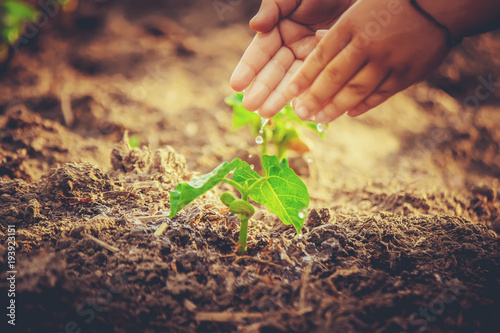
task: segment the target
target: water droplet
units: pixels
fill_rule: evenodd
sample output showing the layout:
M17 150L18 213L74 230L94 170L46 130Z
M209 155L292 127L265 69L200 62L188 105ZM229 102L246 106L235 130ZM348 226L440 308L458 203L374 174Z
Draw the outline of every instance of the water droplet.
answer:
M269 119L266 119L261 117L261 127L259 131L260 134L263 134L265 125L268 123Z
M314 161L313 160L312 158L308 158L307 161L308 164L310 164Z
M248 154L248 158L252 158L253 156L251 153L249 156Z
M269 119L266 119L261 117L261 129L263 129L265 125L269 122Z
M327 125L320 123L318 123L317 126L317 130L322 133L324 133L326 131L327 127Z
M253 171L255 167L253 164L252 165L251 163L250 167Z
M301 232L298 236L298 238L299 240L303 238L303 234Z
M350 114L349 113L349 111L347 111L343 114L346 115Z
M260 136L258 136L255 138L255 142L258 144L262 144L264 141L262 137L263 136L258 135Z
M307 213L307 209L303 208L305 209L300 210L298 214L299 218L303 219L304 218L305 218Z

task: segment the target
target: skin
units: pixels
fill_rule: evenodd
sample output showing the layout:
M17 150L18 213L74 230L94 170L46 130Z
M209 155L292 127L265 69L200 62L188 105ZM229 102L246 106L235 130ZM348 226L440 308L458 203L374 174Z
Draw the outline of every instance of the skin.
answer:
M231 84L234 90L243 90L253 81L245 96L244 105L249 110L258 110L262 117L271 117L293 98L297 97L294 106L298 116L303 119L314 117L317 122L328 123L346 112L353 117L360 115L383 102L392 95L421 80L439 65L450 50L446 43L446 33L414 9L407 0L358 0L354 5L352 1L286 0L264 0L260 11L250 24L258 33L232 75ZM453 37L469 36L500 27L500 0L418 0L420 6L449 29Z
M233 73L230 82L232 88L237 91L241 91L245 89L252 83L245 93L243 104L246 109L252 111L259 110L260 115L266 118L270 118L290 102L291 98L284 95L285 87L292 76L318 43L315 33L318 29L329 29L341 14L352 4L351 0L332 1L328 0L263 0L260 10L250 23L251 28L257 32L256 36L247 49Z
M423 78L440 64L450 50L446 45L446 33L415 10L408 1L400 0L376 1L360 0L346 11L333 28L326 32L318 32L322 37L317 46L294 76L288 86L285 95L290 96L301 96L295 107L298 116L303 119L308 119L314 115L317 122L328 123L348 111L350 116L355 117L382 103L391 96Z

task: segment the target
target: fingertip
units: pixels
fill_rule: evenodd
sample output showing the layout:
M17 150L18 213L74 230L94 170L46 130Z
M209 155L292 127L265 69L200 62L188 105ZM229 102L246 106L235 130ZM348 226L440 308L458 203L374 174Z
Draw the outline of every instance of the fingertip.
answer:
M321 110L315 115L315 119L314 119L316 123L320 123L325 124L329 122L330 121L329 118L323 110Z
M248 86L255 76L255 72L247 65L242 62L240 62L236 67L231 76L230 81L230 85L233 90L238 91L242 91Z
M262 118L269 119L271 118L279 112L281 110L277 110L273 108L271 108L265 105L263 105L257 112Z
M311 113L305 106L301 105L299 105L295 111L297 115L300 119L305 120L309 119L311 115Z
M369 110L367 107L359 106L361 107L355 107L350 110L346 112L349 117L354 118L359 116L365 113Z
M250 20L249 25L252 30L259 32L268 32L272 30L272 29L277 23L279 19L279 10L273 2L269 2L263 1L259 10L257 14Z
M263 118L269 119L270 118L277 114L277 113L283 108L275 105L271 105L266 101L258 111L258 114Z
M242 103L244 108L249 111L254 112L258 110L259 106L260 105L256 105L255 100L256 99L251 98L251 96L247 93L245 93L243 97Z
M233 89L235 91L240 92L244 90L246 88L241 88L241 84L238 82L236 77L234 71L229 81L231 89Z

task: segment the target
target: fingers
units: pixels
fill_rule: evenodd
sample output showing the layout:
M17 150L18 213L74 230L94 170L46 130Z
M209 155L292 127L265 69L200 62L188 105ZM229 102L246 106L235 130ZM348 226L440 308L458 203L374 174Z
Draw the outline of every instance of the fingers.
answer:
M324 108L325 115L334 119L362 102L372 94L387 78L390 74L381 69L372 63L366 66L349 81L343 87L336 95L332 97L328 104L328 108Z
M262 106L259 111L260 116L264 118L270 118L279 112L283 107L289 103L292 97L286 94L286 88L288 83L293 76L295 72L299 69L303 62L304 61L299 60L295 60L281 81L275 89L269 96Z
M350 36L340 37L337 34L335 30L329 30L328 32L321 40L307 58L303 66L295 75L292 79L288 87L289 93L295 96L297 96L304 92L313 83L316 78L323 70L347 45L350 40ZM352 55L345 53L344 62Z
M296 113L302 119L307 119L318 112L324 104L330 100L346 83L350 82L351 78L359 71L364 68L366 60L365 55L359 55L353 54L356 50L354 46L348 45L345 49L332 60L316 78L310 87L302 95L297 105ZM361 81L359 84L356 83L349 87L349 92L355 90L358 95L365 93L367 94L372 91L365 91L370 88L365 86ZM370 66L370 70L363 76L371 75L375 75ZM292 80L296 78L300 72L306 65L308 58L302 67ZM374 89L381 79L372 87Z
M233 90L237 91L241 91L248 87L248 86L259 72L281 47L282 43L278 29L274 28L270 33L257 33L253 40L245 52L242 58L235 69L230 80L230 84Z
M250 26L252 30L259 32L268 32L278 23L280 18L288 15L295 10L300 3L300 1L292 0L263 0L260 7L259 12L255 16L250 22Z
M295 58L293 53L288 47L281 47L274 56L264 67L259 73L250 87L246 92L243 99L243 104L246 109L250 111L255 111L259 109L269 96L282 80L292 64Z
M383 103L389 98L398 92L402 90L408 86L408 84L404 84L394 78L394 76L391 76L382 84L371 94L360 103L356 106L350 109L348 113L349 117L356 117Z
M283 44L290 48L293 52L296 58L303 60L313 51L317 44L313 31L304 25L298 24L288 19L282 19L280 22L278 27L281 32L287 32L281 34Z

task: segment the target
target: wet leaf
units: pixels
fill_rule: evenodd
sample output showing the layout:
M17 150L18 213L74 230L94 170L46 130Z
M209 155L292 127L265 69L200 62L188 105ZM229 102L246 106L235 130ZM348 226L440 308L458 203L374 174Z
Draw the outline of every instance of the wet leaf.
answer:
M233 107L232 124L232 130L235 131L245 126L249 126L250 129L253 136L258 136L261 125L261 118L258 114L249 111L244 108L242 104L243 93L235 93L225 99L226 104Z
M272 212L277 215L285 225L293 224L298 233L299 233L303 226L305 218L305 214L299 214L308 207L310 199L307 187L289 166L286 158L279 162L277 156L263 156L262 159L263 168L266 173L267 181L263 182L254 188L250 193L250 198L255 201L265 206ZM251 185L261 177L248 166L243 164L235 171L233 179L240 183L247 181Z
M267 207L270 211L278 216L285 225L293 224L299 234L306 216L302 211L308 207L310 199L306 185L302 181L288 165L288 161L284 158L280 163L276 156L264 155L262 159L263 169L265 173L263 177L253 170L249 164L236 158L230 163L224 162L211 172L199 178L186 183L178 184L175 190L170 192L171 213L170 218L195 199L218 184L234 169L232 180L236 186L241 186L242 192L247 194L253 200Z
M38 21L38 11L30 5L25 3L21 1L10 0L2 2L1 7L1 11L4 13L2 21L3 25L7 26L22 25L25 20L32 22Z
M223 178L229 174L233 170L242 162L240 159L236 158L229 162L224 162L217 167L211 172L189 182L177 184L176 190L170 191L170 203L171 207L170 218L174 217L177 213L195 199L214 187L221 182Z

